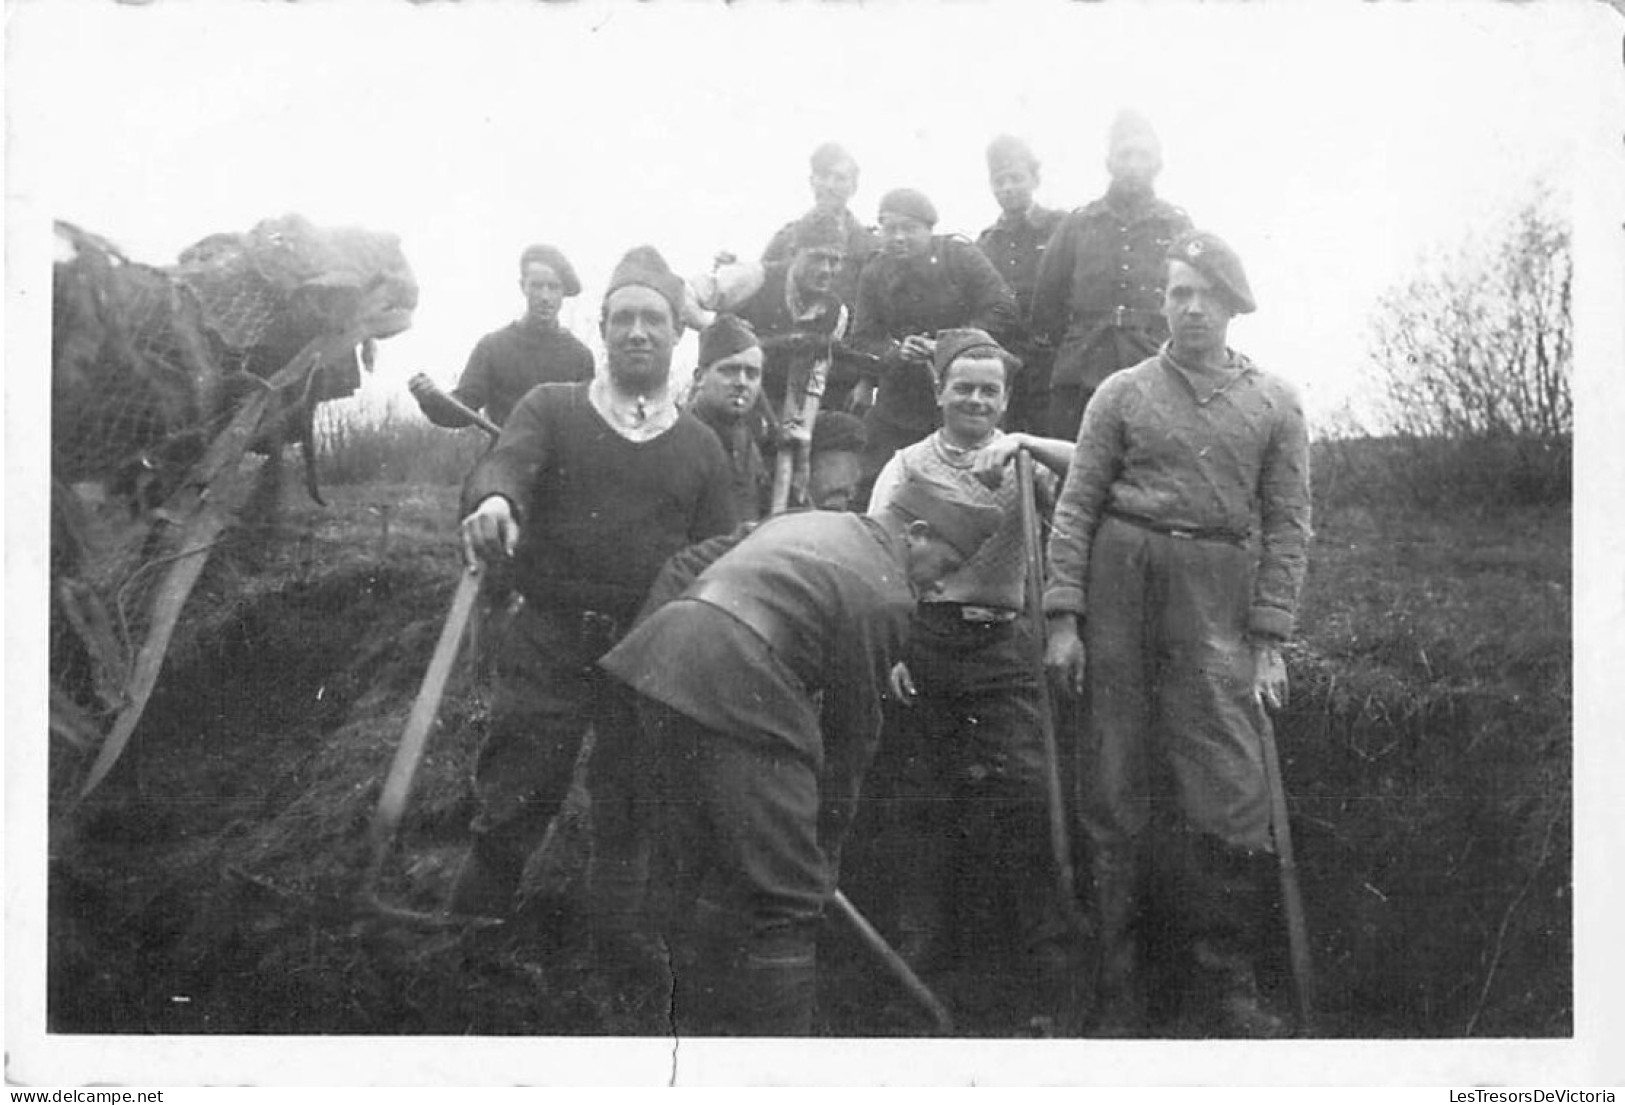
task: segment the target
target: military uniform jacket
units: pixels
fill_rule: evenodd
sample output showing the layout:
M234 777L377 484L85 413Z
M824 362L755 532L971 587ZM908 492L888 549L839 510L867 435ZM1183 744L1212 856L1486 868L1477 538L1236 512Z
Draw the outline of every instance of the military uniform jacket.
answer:
M850 513L809 511L770 517L709 565L679 597L656 608L599 663L617 679L709 728L746 741L774 743L805 756L822 768L826 755L840 762L864 762L879 734L890 667L901 657L915 603L900 545L873 519Z
M1193 225L1181 208L1154 197L1131 205L1111 193L1065 216L1045 252L1036 277L1030 316L1032 332L1058 347L1052 379L1056 383L1095 388L1107 375L1152 354L1169 333L1161 313L1168 250L1175 239ZM1095 347L1125 332L1140 340L1124 343L1126 361L1112 348L1111 356L1090 358Z
M842 302L850 308L855 302L862 272L868 260L880 250L880 241L875 231L864 225L847 209L843 208L837 217L845 237L842 264L836 280L835 290ZM786 224L777 231L765 249L761 259L764 264L786 263L793 258L797 221Z
M1064 213L1034 204L1025 212L1017 216L1003 215L992 225L981 232L976 244L1013 292L1021 317L1025 320L1030 316L1034 289L1040 264L1050 241L1064 217Z
M864 270L853 325L853 345L880 358L880 367L872 372L880 387L872 418L923 437L935 424L935 389L930 369L924 364L904 362L899 353L900 341L911 334L932 337L941 329L969 327L984 329L997 340L1007 340L1020 323L1014 295L987 257L967 239L955 236L934 236L927 256L917 259L878 254Z
M762 287L734 312L751 325L762 342L764 354L763 390L775 415L782 413L787 380L804 378L816 354L830 351L829 342L840 342L849 326L849 313L844 315L839 301L829 297L810 304L799 318L792 310L788 299L789 263L768 264ZM844 409L846 399L858 377L850 358L842 358L836 350L826 377L822 409ZM792 338L798 334L808 340L799 343Z

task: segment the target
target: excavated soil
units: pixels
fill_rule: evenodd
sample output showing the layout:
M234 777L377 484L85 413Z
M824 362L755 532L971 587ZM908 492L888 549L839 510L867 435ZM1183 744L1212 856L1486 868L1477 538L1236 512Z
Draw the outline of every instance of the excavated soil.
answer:
M263 533L247 527L215 555L133 745L104 786L76 808L64 799L88 765L66 747L53 747L48 934L48 1028L61 1033L610 1035L647 1032L649 1012L587 971L580 914L587 798L577 785L549 848L533 862L526 885L568 903L563 913L531 912L499 932L422 927L366 909L357 899L370 856L368 830L379 792L445 615L456 570L449 492L338 488L328 512L297 507ZM1526 691L1565 676L1531 656L1526 686L1437 677L1423 691L1403 670L1316 651L1313 640L1291 655L1295 696L1279 727L1316 968L1319 1035L1346 1037L1566 1036L1572 1033L1569 736L1562 704ZM431 911L445 892L472 814L467 775L487 716L478 673L466 658L456 671L378 890L398 908ZM925 1036L932 1024L846 930L831 922L821 953L820 1032L850 1036ZM955 1009L960 1035L996 1037L1036 1035L1032 986L995 953L943 969L930 979ZM883 901L884 876L861 870L862 842L848 893L861 905ZM1319 543L1353 564L1363 535L1328 528ZM1193 1034L1175 1002L1157 1006L1159 1035ZM1282 962L1269 980L1282 1000L1290 993ZM1323 601L1315 618L1333 624L1337 611ZM878 904L871 916L884 931L890 918Z

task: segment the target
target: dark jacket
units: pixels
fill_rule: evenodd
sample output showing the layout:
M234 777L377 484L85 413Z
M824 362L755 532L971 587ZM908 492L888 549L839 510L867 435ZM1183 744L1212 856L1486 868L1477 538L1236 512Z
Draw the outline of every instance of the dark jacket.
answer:
M876 366L864 372L880 384L872 419L922 438L936 424L934 383L928 366L903 361L899 352L901 339L911 335L933 336L942 329L969 327L984 329L996 339L1008 339L1020 323L1013 292L981 251L961 236L933 236L928 254L922 260L878 254L863 271L853 329L853 345L879 359Z
M1110 373L1137 362L1165 340L1169 331L1161 314L1168 250L1174 240L1193 224L1185 211L1156 197L1133 203L1112 192L1065 216L1045 252L1037 274L1031 309L1031 331L1057 346L1052 383L1093 389ZM1130 332L1137 340L1123 344L1113 341L1119 332ZM1106 351L1103 357L1090 356L1096 348Z
M545 329L519 321L483 337L475 347L452 396L471 409L482 412L499 427L505 423L513 409L530 389L542 383L571 383L591 380L594 373L594 358L588 347L562 326ZM424 415L437 425L457 429L470 423L465 415L431 404L423 405Z
M589 403L588 384L546 384L532 390L516 408L497 443L469 475L462 499L465 514L493 493L509 499L520 525L520 541L513 560L515 583L528 600L546 608L595 610L629 624L661 566L671 555L693 543L735 528L727 456L712 430L686 411L664 434L638 443L620 436Z
M843 262L836 282L835 291L849 308L855 303L862 271L868 260L880 250L880 241L875 231L864 225L847 209L843 208L838 217L845 235ZM761 260L766 264L787 263L793 258L795 233L799 219L780 227L764 250Z

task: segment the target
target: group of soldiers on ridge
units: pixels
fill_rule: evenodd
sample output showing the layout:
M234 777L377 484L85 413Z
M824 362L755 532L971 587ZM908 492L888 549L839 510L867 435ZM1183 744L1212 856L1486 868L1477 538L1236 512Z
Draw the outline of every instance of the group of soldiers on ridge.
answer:
M611 275L599 310L605 365L558 324L561 301L581 291L570 261L553 246L531 246L519 259L525 318L480 340L452 397L503 427L462 488L461 535L469 565L501 566L512 587L488 643L493 716L473 774L479 814L446 908L456 916L513 917L526 863L559 813L590 730L588 919L595 966L625 988L665 986L658 1008L688 1034L802 1035L815 1031L818 926L844 870L885 890L886 927L904 961L929 980L998 945L1006 970L1031 981L1032 1013L1067 1031L1136 1036L1153 1030L1146 956L1152 929L1177 932L1175 976L1205 1032L1265 1037L1292 1031L1260 977L1275 945L1277 833L1264 759L1270 716L1287 696L1281 646L1292 632L1310 536L1307 430L1295 390L1228 346L1229 323L1256 307L1239 255L1154 193L1161 143L1145 118L1125 111L1107 137L1107 193L1065 215L1035 203L1041 163L1024 141L1002 135L987 146L987 177L1001 214L975 241L938 233L933 201L915 188L888 191L872 229L850 211L859 166L834 143L812 153L813 208L775 234L758 263L719 259L736 276L698 290L648 245L629 250ZM687 324L701 327L693 381L672 379L672 351ZM468 424L460 405L414 383L424 414L443 427ZM1056 818L1077 835L1075 853L1056 844ZM1048 539L1034 551L1033 511L1048 518ZM1003 921L977 927L984 898Z

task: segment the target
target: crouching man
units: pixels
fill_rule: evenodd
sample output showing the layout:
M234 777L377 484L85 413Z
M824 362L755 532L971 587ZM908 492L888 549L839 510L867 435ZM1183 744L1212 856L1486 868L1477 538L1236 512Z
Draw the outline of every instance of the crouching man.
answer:
M999 509L971 502L953 486L915 479L899 490L888 509L873 517L826 511L776 515L705 569L681 596L655 610L599 663L638 693L657 829L656 877L663 929L674 946L676 1029L687 1034L806 1035L812 1023L817 925L835 885L840 850L879 731L888 672L899 657L915 603L975 553L1003 518ZM692 921L701 888L722 909L696 932Z

